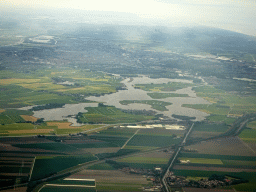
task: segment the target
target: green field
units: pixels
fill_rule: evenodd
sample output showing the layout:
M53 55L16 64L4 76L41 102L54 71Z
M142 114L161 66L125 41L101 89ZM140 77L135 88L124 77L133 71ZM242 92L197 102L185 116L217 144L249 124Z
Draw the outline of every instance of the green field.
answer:
M173 103L166 102L155 100L124 100L119 102L121 103L119 104L126 105L135 103L146 104L151 105L152 108L157 110L160 111L167 111L167 110L166 106L170 105Z
M159 84L137 84L136 83L135 88L141 89L145 91L161 92L162 91L175 91L179 89L185 88L191 86L193 86L193 84L177 82L167 82L169 83Z
M213 122L222 122L227 124L230 125L235 122L236 118L228 117L225 115L213 115L211 114L210 116L206 117L207 120Z
M189 96L188 94L184 94L170 93L147 93L147 95L151 97L153 99L162 99L170 97L189 97Z
M0 125L3 125L17 123L23 123L26 121L19 115L30 115L34 114L30 111L18 110L12 110L8 109L10 110L5 110L4 112L0 113Z
M244 129L239 135L239 136L243 141L248 142L256 143L256 130L254 129Z
M169 160L168 158L164 158L150 157L143 157L138 156L134 157L128 157L121 159L120 159L116 162L132 163L138 163L153 164L167 164Z
M135 135L128 143L127 145L130 146L143 146L156 147L160 147L171 146L171 145L179 143L182 140L180 139L176 139L171 136L159 136L141 135Z
M188 158L182 157L184 158L179 158L179 160L188 160L191 162L189 163L202 164L214 164L221 165L224 163L219 159L214 159L198 158Z
M214 104L209 105L205 104L185 104L181 106L200 110L201 111L211 114L218 115L225 115L235 116L233 117L241 116L245 113L252 113L256 112L256 102L255 97L251 96L240 96L233 94L227 92L223 90L215 88L211 86L203 86L199 87L195 87L192 89L196 92L197 96L201 97Z
M222 161L225 166L230 166L228 165L235 166L251 166L255 167L256 165L256 161L249 161L235 160L222 160Z
M73 152L77 150L77 148L71 145L69 145L57 142L53 142L51 143L41 143L25 144L17 144L13 145L13 146L21 148L38 149L50 150L58 152L68 153Z
M78 122L83 123L100 123L107 124L126 123L132 123L141 121L150 120L154 118L153 116L136 115L125 113L118 109L114 107L110 106L100 106L98 107L86 107L85 109L89 111L86 113L81 114L83 113L78 114Z
M228 127L227 125L222 123L223 124L218 123L220 124L217 124L213 123L215 124L201 123L196 123L193 128L193 131L211 132L225 132L229 129L229 125Z
M87 169L94 170L114 170L114 168L110 165L106 163L99 163L101 164L96 164L88 167Z
M249 128L256 129L256 121L251 121L253 122L249 122L247 126Z
M65 156L47 157L37 157L35 163L34 168L32 174L31 180L34 180L46 177L50 175L68 168L75 166L79 164L84 163L91 161L98 159L97 158L90 154L86 154L88 155L76 156Z
M117 147L122 147L124 144L128 139L127 137L110 136L99 135L90 135L89 137L92 139L98 140L110 143L116 146Z
M224 155L220 155L206 154L190 153L186 153L182 152L181 155L182 159L183 157L190 158L198 158L215 159L220 159L221 161L226 160L230 160L247 161L256 161L256 157L254 156L238 156Z
M116 92L116 90L122 87L120 78L116 78L110 75L106 75L105 73L97 72L92 72L85 70L76 70L65 68L66 69L52 68L54 69L40 70L31 71L28 73L17 73L10 71L4 70L0 71L0 87L1 91L0 102L0 108L4 108L19 107L33 105L39 105L51 103L63 103L67 104L74 103L85 102L84 97L80 97L79 94L83 94L85 96L95 95L99 95ZM71 84L66 85L64 82L70 82Z

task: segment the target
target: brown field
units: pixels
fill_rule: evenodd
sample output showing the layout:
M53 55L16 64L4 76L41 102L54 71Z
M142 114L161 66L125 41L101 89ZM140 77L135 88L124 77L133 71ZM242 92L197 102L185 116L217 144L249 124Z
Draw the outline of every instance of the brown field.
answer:
M85 149L87 153L88 152L93 154L104 153L113 153L117 152L120 148L121 147L110 147L108 148L87 148Z
M135 157L143 157L147 158L145 157L154 158L165 158L170 159L172 155L172 153L160 151L153 151L155 152L146 153L132 156Z
M210 189L196 188L183 188L184 192L234 192L234 190L229 190L221 189L217 188L219 189Z
M201 167L197 166L181 165L176 165L175 164L174 169L179 170L193 170L206 171L210 171L227 172L256 172L256 169L252 169L238 168L233 168L217 167L213 167L199 166Z
M30 130L16 130L8 131L9 133L14 134L19 134L34 133L35 134L48 133L55 130L51 129L32 129Z
M26 121L36 122L38 119L39 118L33 117L35 116L23 115L19 115Z
M69 177L71 178L90 179L95 179L97 183L115 183L138 184L146 184L148 183L146 179L142 175L128 174L125 173L121 171L115 170L84 170L82 171L77 173Z
M0 113L4 112L5 110L4 109L0 109Z
M15 188L3 190L0 192L26 192L27 191L27 187L18 187L17 189L17 187L14 189Z
M224 137L226 138L215 139L207 141L204 141L200 143L193 145L188 146L185 148L189 149L193 149L198 151L198 153L208 154L225 155L244 156L256 156L256 154L252 152L252 150L247 146L237 137Z
M40 79L16 79L13 78L9 79L1 79L0 82L1 85L15 84L19 83L17 84L22 83L33 83L41 81Z

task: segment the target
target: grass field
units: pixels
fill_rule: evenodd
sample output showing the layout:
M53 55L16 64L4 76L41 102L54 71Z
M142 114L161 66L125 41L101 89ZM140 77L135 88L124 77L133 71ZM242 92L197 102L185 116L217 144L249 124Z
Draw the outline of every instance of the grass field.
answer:
M119 102L121 103L119 104L126 105L134 103L138 103L151 105L152 108L157 110L160 111L167 111L166 105L167 106L173 104L169 102L160 101L156 100L124 100Z
M138 163L153 164L167 164L169 160L168 158L164 158L150 157L128 157L118 160L118 162L131 163Z
M210 114L212 115L206 117L207 120L213 122L222 122L227 124L230 125L235 122L236 118L228 117L225 115L214 115Z
M239 156L223 155L206 154L192 153L183 153L185 152L181 153L181 157L184 158L182 157L191 158L198 158L215 159L220 159L221 161L226 160L230 160L247 161L256 161L256 157L254 156Z
M185 88L191 86L193 86L193 84L177 82L169 82L165 84L137 84L136 83L135 88L141 89L145 91L161 92L162 91L175 91L179 89Z
M114 168L110 165L106 163L99 163L101 164L96 164L88 167L87 169L94 170L114 170Z
M65 156L47 157L37 157L35 163L31 179L34 180L38 179L43 178L50 175L68 168L75 166L79 164L88 162L94 160L98 159L92 155L88 154L87 155L77 156Z
M0 113L0 124L3 125L17 123L25 122L24 118L21 117L21 115L32 115L33 113L29 111L20 110L8 109L9 110L5 110Z
M254 129L256 129L256 121L251 121L253 122L249 122L247 126L248 127Z
M94 139L102 141L115 145L117 147L122 147L126 141L127 141L129 137L124 137L112 136L96 135L90 135L89 137L92 139Z
M202 123L198 123L193 127L193 131L197 131L210 132L226 132L229 128L230 127L225 124L214 124Z
M78 103L78 101L86 101L77 95L75 94L82 94L87 96L92 95L99 95L103 94L116 92L116 89L122 86L120 82L121 79L108 75L104 73L96 72L92 72L85 70L73 70L65 68L66 69L57 69L39 70L28 73L15 73L11 71L4 70L0 71L0 87L1 91L0 102L0 108L29 106L27 105L38 105L52 103ZM67 86L64 82L72 82Z
M78 122L87 123L102 123L106 124L125 123L132 123L141 121L150 120L154 118L153 116L136 115L125 113L118 109L114 107L110 106L104 106L102 107L88 107L85 109L89 111L88 112L83 114L80 114L78 117Z
M236 117L241 116L245 113L252 113L256 111L256 102L255 97L251 96L238 96L234 94L229 93L223 90L215 88L211 86L203 86L199 87L196 87L192 89L197 93L197 96L201 97L207 100L212 103L214 103L212 105L200 104L185 104L182 106L199 110L210 114L219 115L223 115L227 116L227 115Z
M130 146L141 146L158 147L171 146L171 145L179 143L181 139L176 139L170 136L159 136L141 135L135 135L128 143L127 145Z
M76 151L77 149L76 147L69 145L57 142L53 142L51 143L41 143L25 144L17 144L13 145L13 146L21 148L40 149L49 150L50 150L58 152L69 153Z
M239 136L243 141L247 142L256 143L256 129L244 129L239 135Z
M198 158L186 158L182 157L184 158L179 158L179 160L188 160L191 162L189 163L202 164L214 164L221 165L224 163L219 159L214 159Z
M161 99L171 97L189 97L188 94L184 94L170 93L147 93L147 95L151 97L153 99Z

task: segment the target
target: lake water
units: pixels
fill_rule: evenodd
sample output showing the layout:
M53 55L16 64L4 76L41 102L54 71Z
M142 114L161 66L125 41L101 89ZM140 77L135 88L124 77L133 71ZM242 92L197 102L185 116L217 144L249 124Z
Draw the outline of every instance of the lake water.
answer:
M88 100L102 102L107 105L112 105L118 108L124 109L139 110L151 110L155 111L160 114L163 114L171 118L173 114L179 115L183 115L192 117L196 117L196 121L203 120L208 114L194 109L186 108L182 107L182 104L210 104L209 102L201 98L196 96L196 94L191 87L184 88L176 91L170 92L164 92L167 93L171 93L188 94L190 97L172 97L158 100L163 101L169 102L174 104L166 107L169 111L159 111L152 109L150 105L144 104L137 104L121 105L118 101L127 100L151 100L153 99L146 94L150 92L139 89L135 89L132 85L139 84L148 84L152 83L155 84L159 84L171 82L193 83L189 80L173 79L162 78L156 79L152 79L145 76L140 76L132 79L128 78L122 81L126 86L128 90L120 90L116 93L105 95L98 97L93 96L85 98ZM34 116L39 118L43 118L47 121L54 120L59 120L68 119L68 121L74 123L73 126L78 126L74 117L66 117L70 115L75 115L81 112L88 112L83 108L88 107L97 107L98 103L81 103L79 104L66 104L63 108L40 110L42 111L34 111Z

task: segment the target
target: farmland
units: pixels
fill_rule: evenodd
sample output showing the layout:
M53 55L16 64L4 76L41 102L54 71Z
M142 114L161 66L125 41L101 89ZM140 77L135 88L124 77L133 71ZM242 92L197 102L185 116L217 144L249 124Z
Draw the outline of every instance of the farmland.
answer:
M179 160L188 160L191 162L189 163L196 164L214 164L221 165L224 163L219 159L214 159L198 158L179 158Z
M203 86L199 87L196 87L192 89L196 92L197 96L201 97L207 100L212 103L214 103L212 105L198 104L183 104L184 107L187 107L200 110L201 111L211 114L218 115L223 115L232 117L237 117L241 116L245 113L251 113L255 112L256 107L255 98L252 96L237 96L233 94L225 92L224 90L219 89L209 86Z
M84 71L67 69L58 71L58 69L53 69L51 70L39 70L32 72L28 74L20 73L14 73L11 71L0 71L0 87L2 91L1 97L1 101L7 101L0 103L0 108L13 107L20 107L30 105L38 105L52 103L77 103L85 100L74 94L93 95L98 95L115 92L121 86L120 79L115 78L106 74L97 72Z
M125 113L118 109L114 107L110 106L103 106L101 107L88 107L85 109L89 111L88 112L83 114L78 114L78 122L85 123L97 123L111 124L120 123L131 123L148 120L155 118L153 116L137 115L136 115Z
M173 103L166 102L155 100L141 100L143 101L137 100L122 100L124 101L120 101L120 104L124 105L128 105L134 103L138 103L151 105L152 108L157 110L160 111L167 111L166 106L170 105Z
M92 155L88 154L87 155L77 156L65 156L47 157L41 156L43 157L37 157L35 163L31 179L34 180L40 179L55 173L63 170L77 165L83 163L87 162L98 159Z

